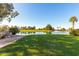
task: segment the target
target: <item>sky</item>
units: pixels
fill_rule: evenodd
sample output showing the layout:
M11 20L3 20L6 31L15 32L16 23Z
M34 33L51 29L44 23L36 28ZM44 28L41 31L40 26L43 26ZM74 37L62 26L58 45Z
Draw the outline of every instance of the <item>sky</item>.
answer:
M51 24L53 28L54 26L54 28L61 27L67 28L71 27L71 23L69 21L70 17L75 16L79 19L79 4L75 3L70 3L72 4L68 3L70 4L66 3L16 3L14 4L15 10L16 10L20 13L19 14L16 18L12 19L12 20L9 24L8 21L3 21L2 23L3 25L7 25L12 26L10 25L24 26L36 26L37 28L41 28L46 26L47 24ZM76 24L75 22L75 28L79 28L79 20Z

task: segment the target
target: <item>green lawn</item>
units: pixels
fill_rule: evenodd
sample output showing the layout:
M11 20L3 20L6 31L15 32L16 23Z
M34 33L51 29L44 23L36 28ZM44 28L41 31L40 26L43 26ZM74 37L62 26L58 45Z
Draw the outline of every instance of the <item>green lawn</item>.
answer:
M5 55L10 56L33 56L31 55L35 56L33 55L37 56L35 55L42 56L49 56L47 55L54 56L62 56L60 55L64 56L62 55L68 56L69 54L69 56L73 55L77 56L75 55L79 55L79 37L77 36L63 35L29 35L31 36L27 36L18 41L17 41L14 43L5 47L0 49L0 55L3 56L7 56Z

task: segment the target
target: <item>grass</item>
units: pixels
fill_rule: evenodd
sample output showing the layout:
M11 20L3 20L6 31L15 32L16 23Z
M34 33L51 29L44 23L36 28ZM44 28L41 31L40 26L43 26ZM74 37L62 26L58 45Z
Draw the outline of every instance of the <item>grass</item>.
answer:
M52 30L20 30L20 32L52 32Z
M19 40L12 44L0 49L0 56L78 56L79 54L79 37L77 36L63 35L29 35L31 36L26 36L20 40Z

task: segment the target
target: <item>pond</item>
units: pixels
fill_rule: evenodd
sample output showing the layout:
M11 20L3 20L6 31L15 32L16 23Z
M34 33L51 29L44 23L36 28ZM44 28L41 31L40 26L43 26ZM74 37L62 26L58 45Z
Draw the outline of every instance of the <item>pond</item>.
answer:
M65 32L59 31L55 31L51 33L54 34L69 34L69 32Z
M16 34L19 35L37 35L48 34L44 32L35 32L31 33L25 32L22 33L22 32ZM51 34L59 34L60 35L61 34L66 35L64 34L69 34L69 32L65 32L57 31L53 31L55 32L51 32Z

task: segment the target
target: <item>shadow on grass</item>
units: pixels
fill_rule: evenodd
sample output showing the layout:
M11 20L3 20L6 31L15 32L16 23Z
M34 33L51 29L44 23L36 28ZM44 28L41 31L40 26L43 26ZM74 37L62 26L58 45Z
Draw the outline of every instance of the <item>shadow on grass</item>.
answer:
M79 37L78 36L74 36L64 35L29 35L31 36L27 36L18 41L17 41L14 43L5 47L0 49L0 55L4 56L2 55L7 56L35 56L33 55L37 56L35 55L40 56L70 56L74 55L75 56L79 55L79 39L78 41Z

